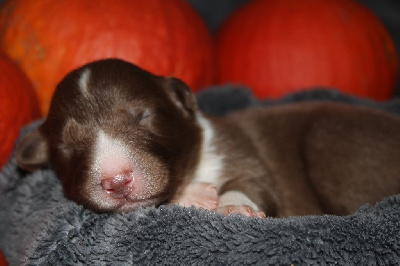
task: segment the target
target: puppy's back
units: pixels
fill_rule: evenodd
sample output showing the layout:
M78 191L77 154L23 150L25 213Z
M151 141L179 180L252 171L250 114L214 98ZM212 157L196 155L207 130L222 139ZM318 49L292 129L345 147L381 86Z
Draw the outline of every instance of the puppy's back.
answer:
M271 172L271 176L277 184L277 191L281 200L279 216L329 213L342 215L351 213L363 204L368 202L372 204L389 195L400 193L400 118L384 111L358 106L334 103L301 103L290 105L251 109L232 114L229 118L247 134L258 150L260 156Z

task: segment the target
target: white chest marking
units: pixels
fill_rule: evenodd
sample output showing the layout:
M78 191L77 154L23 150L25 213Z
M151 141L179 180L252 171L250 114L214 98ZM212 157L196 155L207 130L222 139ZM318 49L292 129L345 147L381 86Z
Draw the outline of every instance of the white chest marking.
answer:
M203 131L203 139L201 149L200 157L198 166L194 174L194 182L200 182L209 183L215 185L218 189L221 184L220 178L223 167L223 156L216 153L216 148L213 143L214 135L214 130L212 126L209 121L200 114L196 117Z

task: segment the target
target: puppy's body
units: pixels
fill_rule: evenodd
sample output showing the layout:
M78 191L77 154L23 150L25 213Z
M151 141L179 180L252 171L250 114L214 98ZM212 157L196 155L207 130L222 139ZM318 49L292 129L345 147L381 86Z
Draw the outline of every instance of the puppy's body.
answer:
M251 109L235 113L223 118L206 117L199 112L193 95L187 86L177 79L155 76L128 63L118 60L102 60L85 66L69 74L59 85L54 95L48 117L42 126L24 139L17 150L17 161L21 167L32 170L51 163L63 182L66 196L96 211L128 211L139 207L168 202L177 203L187 206L193 205L216 210L222 213L236 212L251 216L262 216L262 211L271 216L281 216L328 213L341 215L351 213L364 203L374 203L389 195L400 192L400 164L400 119L384 112L360 107L329 103L307 103L276 107Z
M224 133L218 134L221 139L231 139L227 142L220 141L215 143L227 156L226 161L232 162L224 168L224 177L235 177L222 186L221 193L230 190L238 190L243 192L258 206L269 214L281 216L328 213L342 215L349 214L365 203L374 203L389 195L399 193L400 189L399 163L400 149L400 122L399 118L381 111L335 103L303 103L262 109L249 109L226 117L232 128ZM234 140L230 132L236 132L234 138L239 139L249 138L245 141ZM224 132L224 129L216 125L217 131Z

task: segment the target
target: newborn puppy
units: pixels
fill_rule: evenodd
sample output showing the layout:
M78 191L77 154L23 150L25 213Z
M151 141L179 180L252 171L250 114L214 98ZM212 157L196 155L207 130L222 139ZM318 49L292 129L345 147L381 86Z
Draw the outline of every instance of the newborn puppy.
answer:
M48 117L40 127L26 136L17 148L16 158L20 167L32 171L48 165L54 168L61 180L67 197L95 211L127 212L140 207L170 203L207 208L225 214L238 213L249 216L283 216L327 213L341 215L349 214L365 203L373 204L387 196L400 192L400 121L398 117L381 111L342 104L326 103L304 103L266 108L254 108L234 113L225 117L207 117L199 112L194 95L184 83L176 78L156 76L130 63L115 59L109 59L90 63L68 74L59 84L53 97Z

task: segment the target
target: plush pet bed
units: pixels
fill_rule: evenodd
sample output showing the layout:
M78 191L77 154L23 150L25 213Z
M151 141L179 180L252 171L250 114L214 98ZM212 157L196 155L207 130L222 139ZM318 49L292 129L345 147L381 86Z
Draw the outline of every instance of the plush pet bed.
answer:
M152 207L122 214L96 214L64 198L60 183L51 169L45 169L31 174L22 172L16 166L13 156L0 174L0 247L12 265L168 265L245 265L249 264L276 265L329 265L333 264L346 265L398 265L400 261L400 195L387 198L374 206L363 206L354 214L346 217L328 216L314 216L283 218L249 218L235 215L228 218L205 210L175 206ZM277 101L257 102L248 91L237 88L227 87L217 90L209 90L198 94L199 105L205 112L219 115L235 110L255 105L289 104L296 101L315 100L323 100L347 102L351 104L362 104L400 114L400 99L380 104L345 96L334 91L326 91L316 90L295 94ZM35 127L40 121L25 128L23 134Z

